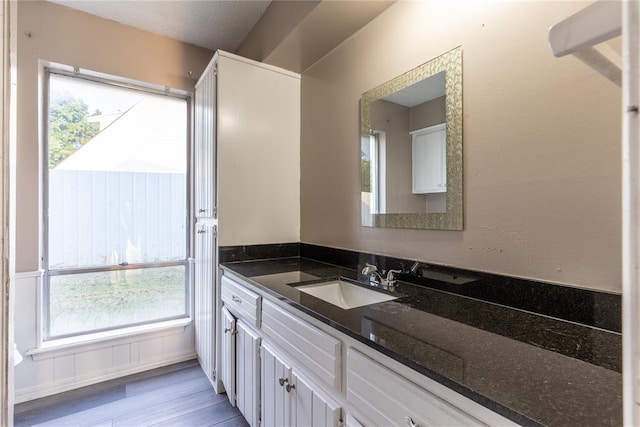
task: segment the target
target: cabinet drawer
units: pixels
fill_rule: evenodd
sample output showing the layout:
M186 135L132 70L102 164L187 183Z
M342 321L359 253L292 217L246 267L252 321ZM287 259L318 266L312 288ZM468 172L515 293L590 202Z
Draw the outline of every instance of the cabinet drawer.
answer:
M339 391L341 386L340 379L341 342L329 335L280 308L269 301L264 300L262 316L262 330L278 348L290 355L301 365L305 368L306 372L314 375L318 380L322 381L331 388Z
M422 427L453 426L484 426L487 425L435 395L352 348L348 348L347 361L347 400L363 416L367 418L376 425L409 425L409 418L416 424Z
M221 284L221 298L228 310L240 318L244 319L249 325L259 328L260 326L261 297L257 294L248 289L242 285L222 275Z

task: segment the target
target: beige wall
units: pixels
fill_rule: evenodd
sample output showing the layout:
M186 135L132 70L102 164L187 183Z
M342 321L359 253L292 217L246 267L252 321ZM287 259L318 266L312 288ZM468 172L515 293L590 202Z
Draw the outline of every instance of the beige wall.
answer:
M443 123L446 123L446 97L443 96L426 102L411 108L410 111L410 121L409 130L412 131Z
M44 1L22 1L18 3L18 86L17 115L18 119L17 140L17 239L16 272L34 271L39 268L40 201L39 192L39 111L38 60L55 62L169 87L191 91L197 79L212 56L213 52L142 31Z
M303 73L301 109L301 239L305 242L410 258L425 261L585 287L620 292L621 274L621 230L620 89L572 57L556 59L548 52L547 28L588 4L583 2L434 1L398 2L349 39ZM359 98L362 93L461 44L463 51L464 159L465 231L374 229L359 226Z

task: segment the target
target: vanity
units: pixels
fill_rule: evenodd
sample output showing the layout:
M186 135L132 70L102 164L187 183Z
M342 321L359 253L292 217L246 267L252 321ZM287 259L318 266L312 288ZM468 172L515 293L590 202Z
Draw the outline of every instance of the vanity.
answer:
M206 150L196 148L196 158L205 157L220 169L204 180L195 198L210 197L212 210L196 224L195 326L197 354L217 391L224 391L252 426L382 426L535 425L560 426L616 426L622 423L621 327L620 296L420 263L418 269L408 268L415 262L301 243L231 247L227 243L295 241L300 238L299 76L220 52L217 74L214 61L208 75L218 96L203 99L204 111L214 110L215 136L203 125ZM462 92L462 47L457 47L362 94L360 101L360 223L363 227L432 230L454 234L464 230ZM395 285L371 291L370 277L361 273L368 262L382 271L400 270ZM275 78L291 87L282 112L271 118L274 99L282 99L282 91L269 94L265 89L279 90ZM340 301L340 288L357 289L359 303ZM269 129L272 141L251 134L253 129ZM263 122L264 126L238 126L233 119L238 111L243 123ZM288 197L287 203L272 200L273 188ZM238 98L240 86L245 100L239 105L229 102ZM374 301L364 289L384 298ZM264 166L264 174L257 173L256 165ZM255 188L257 175L263 190ZM219 198L219 217L214 201Z
M234 360L236 385L225 382L226 390L234 390L239 407L251 425L289 425L406 425L410 426L479 425L621 425L620 334L513 308L402 280L410 277L400 274L396 288L380 292L395 299L346 309L306 292L304 288L338 278L348 282L364 281L358 270L299 256L222 262L221 280L225 317L235 322L235 328L224 320L224 337L236 337L236 343L223 344L224 360ZM463 285L492 278L439 272L443 284L450 279ZM252 402L247 409L242 409L245 401ZM253 393L248 399L239 396Z

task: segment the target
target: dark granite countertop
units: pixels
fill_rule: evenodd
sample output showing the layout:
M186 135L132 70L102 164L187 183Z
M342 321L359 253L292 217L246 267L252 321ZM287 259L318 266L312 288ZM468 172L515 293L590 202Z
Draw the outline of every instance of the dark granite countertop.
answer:
M358 280L357 271L296 257L278 259L224 263L222 268L240 275L261 290L448 387L522 425L577 426L622 425L621 334L582 325L401 281L397 289L401 299L345 310L299 291L290 284L339 276Z

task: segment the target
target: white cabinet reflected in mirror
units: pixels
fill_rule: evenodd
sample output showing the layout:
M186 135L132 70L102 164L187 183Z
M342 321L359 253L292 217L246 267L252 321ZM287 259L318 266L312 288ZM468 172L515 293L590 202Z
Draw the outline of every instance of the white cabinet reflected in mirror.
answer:
M416 212L446 212L446 198L429 199L429 195L442 195L447 192L446 185L446 122L436 125L409 132L412 139L412 194L417 195L424 195L426 199L423 207L416 207Z
M362 225L374 227L411 228L461 230L463 225L462 196L462 81L461 48L458 47L386 83L363 94L361 101L361 117Z

